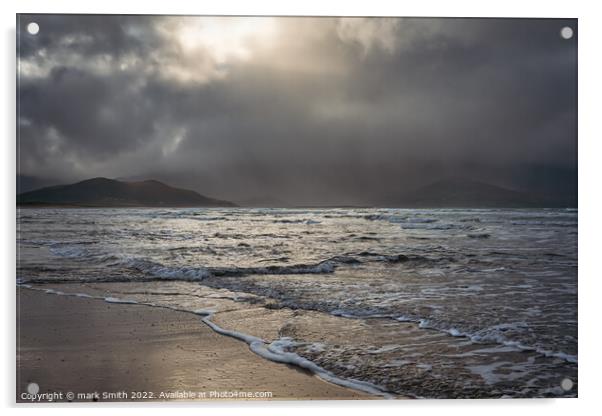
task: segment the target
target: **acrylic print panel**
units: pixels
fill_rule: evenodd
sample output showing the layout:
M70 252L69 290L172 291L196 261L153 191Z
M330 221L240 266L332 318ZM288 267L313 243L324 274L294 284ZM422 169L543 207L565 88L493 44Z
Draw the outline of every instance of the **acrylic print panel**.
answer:
M17 21L18 80L17 311L17 402L96 401L232 400L577 397L577 193L576 118L577 21L573 19L250 17L79 15L19 15Z

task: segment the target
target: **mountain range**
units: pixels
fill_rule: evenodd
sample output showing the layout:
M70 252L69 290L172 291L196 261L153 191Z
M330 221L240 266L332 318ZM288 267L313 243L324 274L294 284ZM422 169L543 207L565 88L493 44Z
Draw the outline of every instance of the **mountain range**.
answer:
M237 205L231 202L210 198L191 190L176 188L155 180L128 182L99 177L71 184L46 187L17 195L17 205L57 206L106 207L161 207L165 206L174 207L232 207Z
M52 206L110 207L231 207L239 205L229 201L214 199L186 189L176 188L155 180L130 181L102 178L98 177L67 185L50 186L17 194L17 205ZM466 180L442 180L413 190L392 192L389 199L375 205L384 207L435 208L454 207L461 208L514 208L577 207L576 197L569 197L562 199L513 190L482 182ZM238 202L241 206L254 207L277 207L296 206L273 197L265 196ZM317 208L321 205L311 205Z
M385 205L395 207L438 208L447 207L470 208L535 208L572 207L576 206L577 201L570 198L560 199L534 193L513 190L490 184L476 181L456 179L454 180L441 180L413 190L394 195Z

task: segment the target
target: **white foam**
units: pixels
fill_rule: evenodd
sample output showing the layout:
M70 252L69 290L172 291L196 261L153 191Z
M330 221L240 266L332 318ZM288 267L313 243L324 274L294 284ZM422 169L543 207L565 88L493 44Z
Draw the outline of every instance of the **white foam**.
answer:
M483 379L486 384L492 385L497 383L502 380L499 374L494 373L497 368L509 363L504 362L494 362L494 363L487 365L467 366L466 368L474 374L479 375Z
M519 328L527 326L525 322L519 322L507 324L500 324L471 333L453 327L449 328L442 328L432 324L428 319L422 319L403 316L392 318L401 322L410 322L417 323L419 328L424 329L431 329L445 332L454 337L467 337L471 342L478 343L496 343L508 347L524 351L534 351L545 356L558 358L571 363L578 363L578 359L576 355L572 355L561 351L552 351L536 347L536 346L525 345L517 341L509 340L503 335L504 330ZM360 317L347 314L340 313L336 315L348 318L358 318Z
M208 316L214 314L216 311L212 309L199 309L194 311L192 313L203 316Z
M201 320L216 332L228 336L241 340L248 344L251 351L262 357L271 361L294 365L306 369L324 380L331 383L387 398L393 398L393 396L377 386L371 383L350 379L343 379L338 377L314 363L302 357L297 354L285 351L286 347L293 345L293 341L289 338L283 338L273 342L268 345L263 339L236 331L224 329L210 320L211 315L207 315Z
M105 297L104 300L109 303L128 304L138 304L138 302L133 300L124 299L112 297Z
M49 294L60 295L66 295L66 293L52 289L41 289L44 291Z
M243 341L250 345L254 343L258 343L265 344L265 341L260 338L239 332L225 329L219 326L210 320L211 314L202 318L202 321L206 324L217 333L235 338Z
M431 371L433 367L429 364L425 364L421 363L420 364L416 364L416 367L426 371Z
M72 295L74 296L84 298L94 298L94 297L88 294L84 293L76 293Z
M314 363L294 353L285 351L288 346L294 345L294 342L289 338L282 338L273 342L267 346L262 343L255 343L250 345L251 349L259 355L272 361L295 365L308 370L324 380L342 386L387 398L393 398L393 396L374 384L362 381L351 379L342 379Z
M451 328L447 331L451 336L455 337L459 337L464 336L464 333L463 333L455 328Z
M143 272L148 273L153 276L168 280L185 280L192 281L203 280L203 279L211 276L211 273L205 268L200 267L196 268L188 267L171 267L148 261L136 259L126 259L125 264L130 266Z
M80 247L74 246L65 246L61 247L51 247L49 250L52 254L63 257L74 258L81 257L85 256L88 252L84 249Z

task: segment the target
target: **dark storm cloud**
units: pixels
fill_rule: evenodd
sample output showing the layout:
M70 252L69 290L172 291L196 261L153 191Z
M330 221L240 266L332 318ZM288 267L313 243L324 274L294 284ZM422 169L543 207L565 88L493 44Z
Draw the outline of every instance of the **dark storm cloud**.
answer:
M20 29L18 33L18 45L20 56L25 58L37 54L42 50L53 52L60 48L68 48L73 53L79 54L82 59L95 54L106 54L114 56L118 56L131 51L144 52L158 46L158 41L150 27L158 18L151 16L132 16L76 15L20 15ZM29 36L25 30L29 22L37 22L43 31L41 36ZM145 37L140 37L141 33Z
M97 77L79 69L66 67L59 67L51 70L49 76L41 81L42 85L38 82L24 82L21 86L21 105L28 110L24 115L34 121L37 127L42 129L56 128L64 139L60 146L68 147L62 150L94 155L101 158L112 155L114 152L137 147L144 144L144 139L153 133L153 122L147 120L148 110L153 110L133 92L128 91L128 85L134 81L127 76L117 76L110 78Z
M450 176L462 176L535 192L576 193L576 40L562 40L559 29L566 25L576 28L576 21L473 19L277 19L268 32L264 21L237 21L233 24L202 18L36 16L22 18L22 25L33 19L41 24L40 34L34 37L21 32L20 125L20 165L23 174L69 180L93 176L154 177L219 197L240 200L266 195L296 203L384 203L404 190Z

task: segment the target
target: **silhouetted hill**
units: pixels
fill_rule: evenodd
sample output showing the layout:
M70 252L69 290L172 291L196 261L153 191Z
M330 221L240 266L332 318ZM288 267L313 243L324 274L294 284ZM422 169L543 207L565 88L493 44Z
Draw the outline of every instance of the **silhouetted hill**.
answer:
M230 202L209 198L190 190L175 188L158 181L152 180L133 182L127 182L103 178L95 178L68 185L53 186L19 194L17 200L17 205L44 205L116 207L153 206L180 207L227 207L236 205Z
M436 182L401 195L394 205L401 207L461 207L484 208L493 208L497 207L514 208L559 207L571 206L570 202L553 199L529 193L512 190L489 184L475 181L455 180L446 180Z
M58 184L60 182L56 180L39 178L34 176L18 174L16 178L16 184L17 194L23 193L44 187L46 187Z

